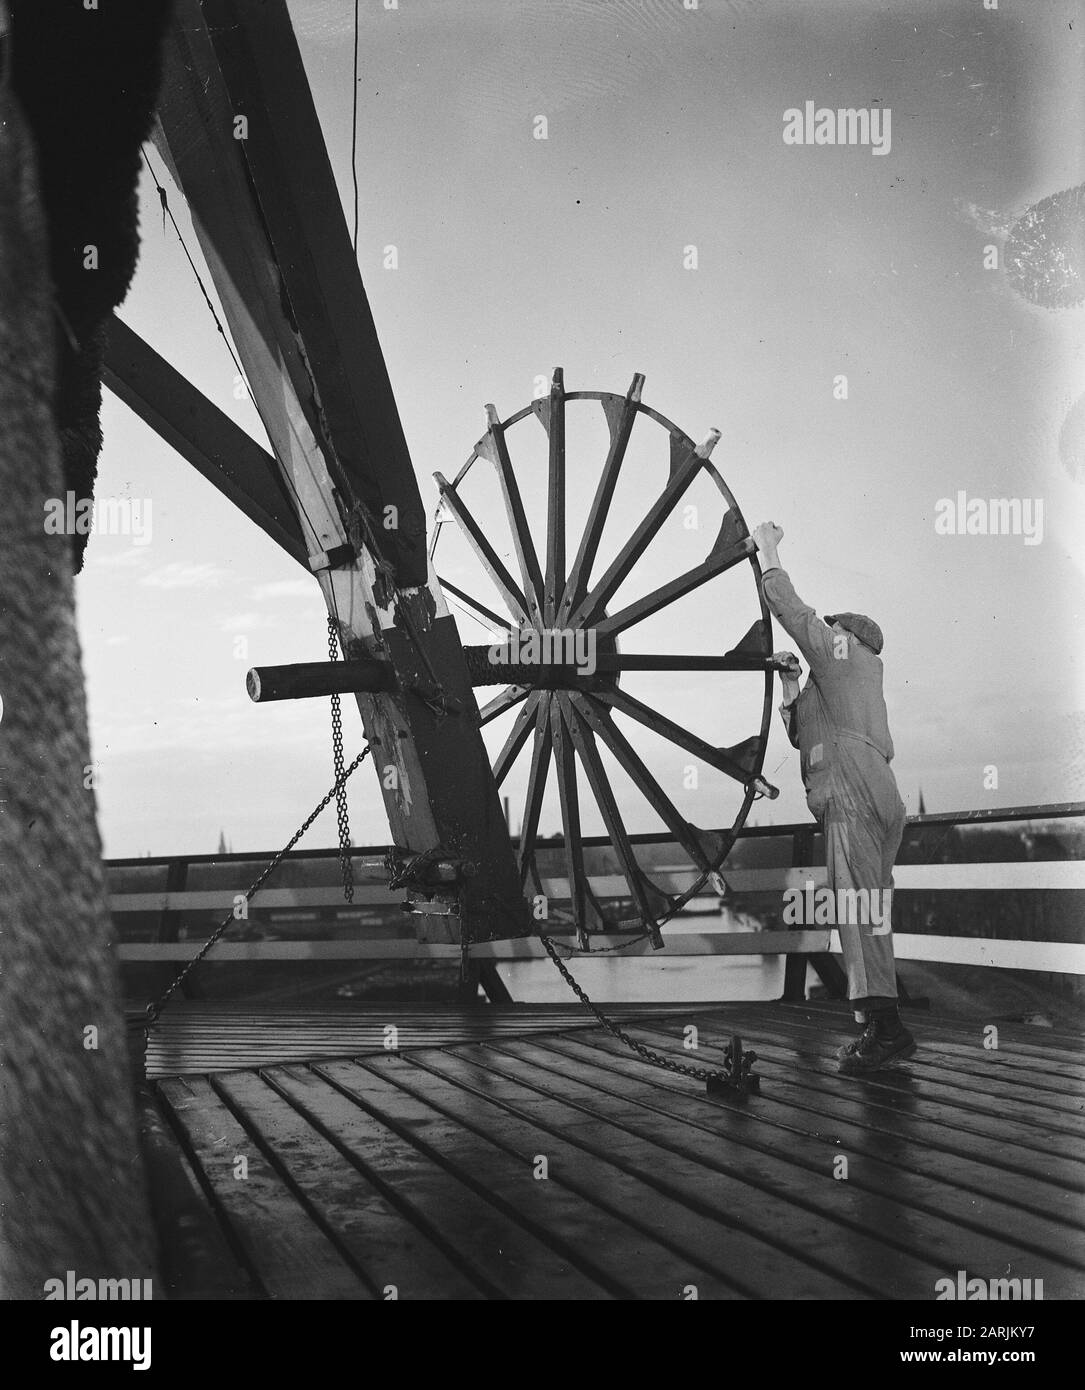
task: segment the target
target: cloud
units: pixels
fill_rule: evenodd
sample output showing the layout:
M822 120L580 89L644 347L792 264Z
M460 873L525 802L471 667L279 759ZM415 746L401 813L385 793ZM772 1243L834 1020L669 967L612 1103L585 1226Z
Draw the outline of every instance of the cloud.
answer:
M245 612L222 616L216 623L218 630L229 633L239 633L271 628L275 625L269 616L253 612Z
M140 581L141 585L165 589L196 588L213 588L221 584L228 577L228 572L211 562L188 564L180 562L172 562L144 576Z
M132 568L142 565L148 558L148 547L127 543L124 548L103 551L101 542L97 538L88 548L86 568L88 572L100 569L119 568Z
M270 598L307 598L319 595L319 589L314 580L302 580L278 581L257 585L251 593L252 600L260 600Z

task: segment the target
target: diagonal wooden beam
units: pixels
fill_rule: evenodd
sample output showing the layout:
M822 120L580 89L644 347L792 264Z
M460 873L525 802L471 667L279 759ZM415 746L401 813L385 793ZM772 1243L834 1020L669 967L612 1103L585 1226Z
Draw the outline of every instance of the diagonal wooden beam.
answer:
M309 555L326 556L317 578L348 658L385 660L396 674L395 690L356 696L394 841L410 853L448 855L476 870L464 875L457 894L475 940L523 934L530 922L456 627L429 563L420 497L285 0L178 0L166 50L157 142L182 190L230 332L299 520ZM443 940L457 936L461 920L423 882L412 897L419 934Z
M308 570L306 545L293 505L283 484L276 460L118 317L112 317L102 382L238 508Z
M396 508L396 526L379 530L382 549L404 586L427 582L424 509L387 369L285 0L179 0L172 37L175 60L178 46L194 58L187 90L178 91L179 100L196 109L178 110L173 102L162 106L171 158L179 157L203 96L192 89L203 82L208 67L190 23L201 13L228 102L226 110L208 109L216 125L212 133L214 160L186 169L185 190L190 202L227 204L214 188L239 179L257 205L261 234L252 252L260 258L269 247L293 343L280 339L285 364L299 401L328 456L328 467L345 500L359 500L380 525L389 506ZM170 62L169 79L179 76L176 62Z

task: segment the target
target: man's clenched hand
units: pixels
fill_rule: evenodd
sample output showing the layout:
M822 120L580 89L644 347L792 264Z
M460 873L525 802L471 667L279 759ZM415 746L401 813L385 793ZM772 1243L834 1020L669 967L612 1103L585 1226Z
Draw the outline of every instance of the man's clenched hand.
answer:
M768 554L775 552L776 548L782 540L784 535L783 529L771 521L765 521L753 528L751 535L758 547L763 553Z
M794 680L799 680L802 670L798 656L794 653L789 651L780 651L773 654L772 660L782 677Z

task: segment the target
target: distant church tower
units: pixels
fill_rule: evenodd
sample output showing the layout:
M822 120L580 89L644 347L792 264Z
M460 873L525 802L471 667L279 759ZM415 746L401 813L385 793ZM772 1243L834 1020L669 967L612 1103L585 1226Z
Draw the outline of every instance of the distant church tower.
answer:
M230 852L227 847L224 831L220 828L220 836L217 851L218 854L225 854Z
M925 802L921 786L919 789L918 814L921 816L926 814Z

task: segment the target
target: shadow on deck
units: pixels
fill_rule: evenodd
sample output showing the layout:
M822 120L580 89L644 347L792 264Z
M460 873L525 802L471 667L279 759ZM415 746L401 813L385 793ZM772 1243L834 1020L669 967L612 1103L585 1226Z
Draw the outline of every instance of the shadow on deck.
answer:
M919 1054L903 1067L862 1082L838 1077L833 1055L851 1019L839 1006L734 1004L616 1011L638 1039L685 1062L714 1067L733 1031L758 1052L762 1091L742 1106L709 1102L698 1082L646 1066L578 1012L560 1008L251 1011L182 1007L150 1052L152 1080L141 1090L142 1127L169 1296L176 1298L367 1299L934 1299L939 1278L1013 1278L1043 1282L1043 1299L1080 1298L1085 1291L1085 1037L1044 1028L1000 1025L998 1050L985 1050L982 1025L918 1016ZM396 1022L400 1052L385 1052L383 1027ZM690 1024L698 1028L698 1051L682 1048Z

